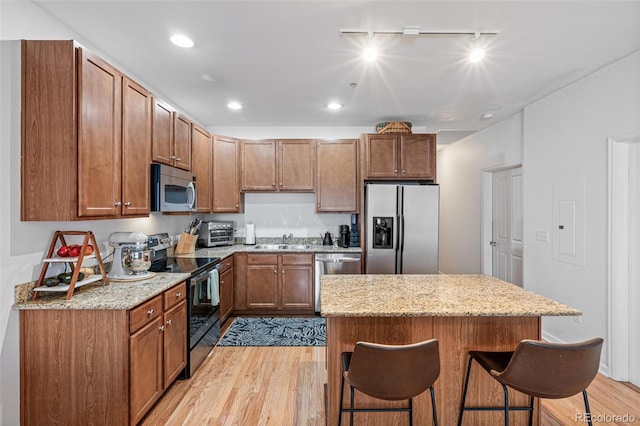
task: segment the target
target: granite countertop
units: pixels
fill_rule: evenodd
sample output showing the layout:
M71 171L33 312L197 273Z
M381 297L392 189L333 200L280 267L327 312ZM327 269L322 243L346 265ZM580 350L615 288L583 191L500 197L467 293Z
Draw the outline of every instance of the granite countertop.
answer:
M187 273L157 273L154 277L144 280L127 282L111 281L107 287L100 281L76 288L71 299L66 300L66 292L40 292L36 301L31 300L35 282L21 284L15 287L15 303L12 308L18 310L41 309L130 309L162 292L189 277ZM236 245L205 248L199 248L193 253L174 255L183 258L216 257L225 258L237 252L280 253L298 253L343 252L362 253L360 247L352 248L343 248L335 246L326 246L310 243L309 248L301 249L259 249L252 245L234 244ZM279 241L260 241L259 244L273 244ZM292 245L300 242L291 242Z
M16 287L16 302L12 308L19 310L44 309L61 310L65 309L128 310L152 298L190 277L189 273L157 273L154 277L145 280L124 282L120 281L111 281L105 286L101 280L76 289L71 299L66 300L66 293L41 292L36 301L30 300L34 283L28 283Z
M321 279L321 315L325 317L381 317L404 316L576 316L583 315L581 311L493 277L482 275L456 275L438 274L436 275L324 275Z
M357 247L344 248L336 246L327 246L319 244L310 244L309 248L301 249L270 249L256 248L256 245L235 244L230 246L222 246L207 248L198 248L194 253L182 254L174 254L175 257L197 258L198 257L217 257L224 258L237 252L258 253L347 253L362 253L361 248ZM258 243L258 245L263 244L276 244L279 242L272 242ZM290 244L300 244L296 242Z

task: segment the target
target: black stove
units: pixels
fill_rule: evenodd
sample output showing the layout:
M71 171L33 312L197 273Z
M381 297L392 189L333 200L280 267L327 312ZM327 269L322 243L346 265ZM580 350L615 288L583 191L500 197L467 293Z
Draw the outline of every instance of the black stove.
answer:
M166 257L159 259L157 257L157 251L156 256L149 271L156 272L179 273L188 273L194 275L212 265L214 265L220 261L220 257L192 258L186 258L182 257L178 258L172 257Z
M186 299L187 303L187 349L186 366L179 378L189 378L201 364L220 338L220 307L218 271L222 265L219 257L196 257L192 258L180 257L167 257L167 250L171 244L167 233L148 236L148 248L156 250L150 271L154 272L177 273L188 273Z
M200 257L196 258L176 257L168 257L167 250L171 245L168 233L152 234L148 238L148 249L155 249L154 259L149 271L154 272L181 273L188 273L193 276L221 261L219 257Z

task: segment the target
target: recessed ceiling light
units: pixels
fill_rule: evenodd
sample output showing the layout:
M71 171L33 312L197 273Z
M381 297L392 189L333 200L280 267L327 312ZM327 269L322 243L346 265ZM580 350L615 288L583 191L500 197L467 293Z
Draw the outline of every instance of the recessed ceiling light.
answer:
M194 42L188 37L182 34L176 34L170 37L171 42L177 46L185 48L189 48L194 46Z
M238 102L232 101L233 102L229 102L227 105L228 108L234 110L238 110L242 109L242 105Z
M494 118L494 114L492 113L485 113L481 115L481 119L486 120L488 120Z
M326 105L327 109L335 111L339 110L343 108L343 105L337 102L331 102Z

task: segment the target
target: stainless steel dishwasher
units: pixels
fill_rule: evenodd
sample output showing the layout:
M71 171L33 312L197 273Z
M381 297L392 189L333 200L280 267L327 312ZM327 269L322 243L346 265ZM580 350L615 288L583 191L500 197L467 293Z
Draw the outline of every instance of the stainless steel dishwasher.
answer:
M315 312L320 312L321 305L320 298L320 276L325 275L350 274L361 274L361 253L315 253Z

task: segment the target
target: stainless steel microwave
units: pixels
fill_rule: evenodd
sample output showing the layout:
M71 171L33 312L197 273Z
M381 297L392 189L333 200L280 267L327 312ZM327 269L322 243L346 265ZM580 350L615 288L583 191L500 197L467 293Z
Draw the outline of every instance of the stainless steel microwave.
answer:
M189 212L194 210L196 206L196 187L195 183L196 177L190 172L165 165L153 163L151 165L151 211L168 212Z

